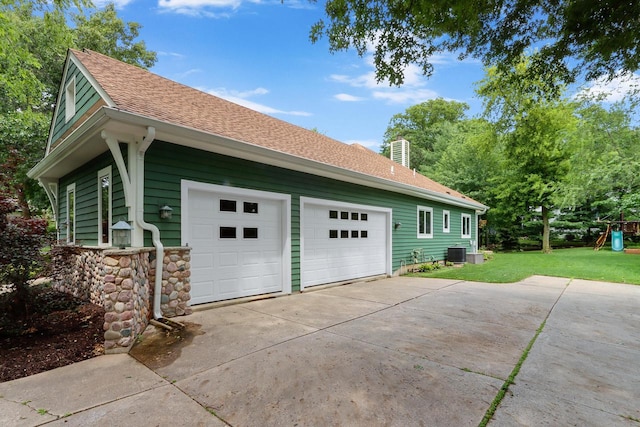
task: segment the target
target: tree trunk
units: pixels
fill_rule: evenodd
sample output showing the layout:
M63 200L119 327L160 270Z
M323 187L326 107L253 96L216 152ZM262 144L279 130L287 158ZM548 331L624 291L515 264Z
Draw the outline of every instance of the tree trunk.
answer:
M18 204L21 210L22 216L23 218L27 219L31 219L32 215L29 207L28 202L24 193L24 189L22 185L19 185L17 189L17 198Z
M549 212L547 206L542 206L542 217L543 225L542 248L542 253L550 253L552 252L550 244L550 233L549 216Z

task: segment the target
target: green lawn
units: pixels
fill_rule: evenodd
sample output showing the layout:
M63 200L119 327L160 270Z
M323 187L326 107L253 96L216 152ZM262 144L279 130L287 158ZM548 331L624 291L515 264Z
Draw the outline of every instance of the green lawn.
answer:
M550 255L538 252L495 253L492 260L486 261L482 264L466 264L461 268L447 268L427 273L416 273L415 276L445 278L473 281L500 283L510 283L519 281L532 275L542 275L595 280L623 283L640 284L640 255L620 253L604 249L597 252L590 248L556 249Z

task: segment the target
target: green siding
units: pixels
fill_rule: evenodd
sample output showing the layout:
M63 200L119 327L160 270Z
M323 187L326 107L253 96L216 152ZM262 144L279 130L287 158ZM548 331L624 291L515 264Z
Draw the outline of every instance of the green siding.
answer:
M59 182L58 197L59 210L58 217L58 224L60 224L60 240L66 241L68 230L62 223L66 220L67 209L66 200L67 185L75 183L76 187L76 245L98 245L98 171L111 165L113 182L112 193L112 218L114 222L123 219L127 220L127 209L124 202L124 193L121 177L109 151L61 178ZM126 145L120 147L126 160Z
M68 62L69 66L66 76L66 80L61 86L61 91L60 104L58 105L57 116L53 119L55 120L51 140L54 145L63 134L75 124L77 120L91 108L100 99L100 95L80 71L73 62ZM73 118L65 123L66 109L66 87L75 76L76 81L76 110Z
M392 232L393 245L392 266L394 271L399 268L402 262L409 262L412 249L421 248L427 254L441 260L445 258L447 248L461 243L469 248L469 239L461 238L461 213L471 214L471 230L475 230L475 211L468 209L463 209L422 199L347 183L239 159L156 141L146 154L145 171L145 220L160 227L163 244L170 246L181 245L180 226L181 221L180 196L180 182L184 179L214 184L291 194L292 211L292 289L297 290L300 285L300 222L300 196L319 198L358 204L378 206L393 209L392 223L399 222L403 225ZM417 239L417 205L433 207L433 239ZM173 208L172 220L159 221L157 209L165 203ZM450 233L442 233L442 210L450 210ZM148 232L145 238L145 245L151 245L150 237Z

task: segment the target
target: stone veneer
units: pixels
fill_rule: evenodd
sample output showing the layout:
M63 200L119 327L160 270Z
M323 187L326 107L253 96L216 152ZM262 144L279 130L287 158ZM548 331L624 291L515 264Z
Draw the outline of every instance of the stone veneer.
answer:
M53 279L53 287L58 290L69 293L101 306L105 309L104 329L105 333L105 352L110 353L126 352L133 345L137 336L143 332L153 315L153 295L155 283L155 248L143 248L121 249L73 246L75 247L59 247L54 253L52 261L54 266ZM188 305L190 298L190 248L177 247L164 249L162 278L161 311L163 317L171 317L190 314L191 310Z

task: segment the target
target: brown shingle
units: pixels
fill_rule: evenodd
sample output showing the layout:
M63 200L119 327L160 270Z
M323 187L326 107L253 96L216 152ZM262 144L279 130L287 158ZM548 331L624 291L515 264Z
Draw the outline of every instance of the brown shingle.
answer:
M71 50L73 54L90 73L119 109L139 115L225 137L363 174L413 186L462 199L466 202L475 202L453 190L361 146L345 144L316 132L302 128L167 79L135 66L124 63L95 52Z

